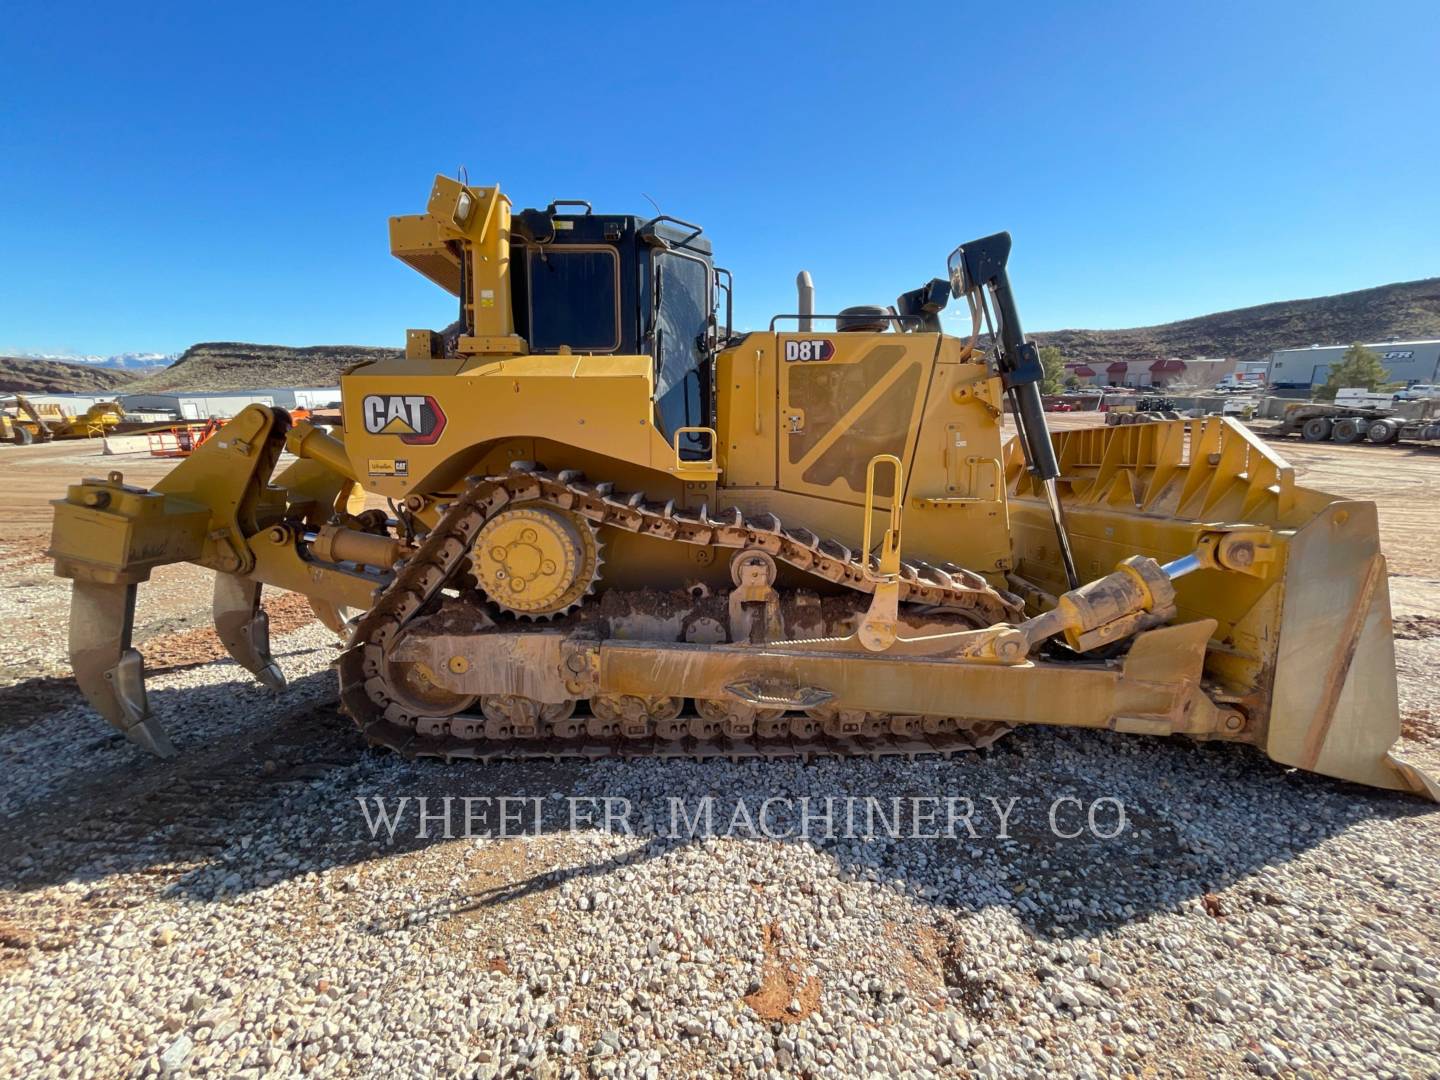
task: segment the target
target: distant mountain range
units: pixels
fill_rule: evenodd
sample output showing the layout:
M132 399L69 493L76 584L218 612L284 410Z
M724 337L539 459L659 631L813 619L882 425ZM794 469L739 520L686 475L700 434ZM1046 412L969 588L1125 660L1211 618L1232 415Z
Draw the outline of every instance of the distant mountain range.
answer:
M1098 365L1115 361L1142 362L1174 357L1186 360L1208 357L1232 357L1238 360L1264 360L1276 349L1361 342L1371 343L1407 339L1440 338L1440 277L1315 298L1277 302L1212 314L1156 326L1115 330L1071 329L1033 333L1036 343L1059 347L1067 360Z
M26 357L0 356L0 393L102 393L123 388L127 390L138 374L133 371L104 366Z
M1232 357L1242 360L1261 360L1279 348L1440 337L1440 277L1315 298L1276 302L1147 327L1112 330L1070 329L1033 333L1038 344L1059 346L1067 360L1104 365L1116 360L1145 362L1166 358ZM339 345L297 347L226 342L197 343L177 358L155 353L129 353L103 357L0 357L0 390L60 391L63 387L80 392L126 384L126 390L206 392L243 390L277 386L335 386L342 372L364 361L401 355L401 350Z
M362 362L402 356L404 350L342 345L292 346L224 342L194 344L168 367L151 371L129 388L133 392L196 392L233 391L274 387L336 387L342 372Z
M105 356L100 355L49 354L20 352L13 358L56 362L107 369L134 370L146 371L166 367L175 361L178 354L132 352Z

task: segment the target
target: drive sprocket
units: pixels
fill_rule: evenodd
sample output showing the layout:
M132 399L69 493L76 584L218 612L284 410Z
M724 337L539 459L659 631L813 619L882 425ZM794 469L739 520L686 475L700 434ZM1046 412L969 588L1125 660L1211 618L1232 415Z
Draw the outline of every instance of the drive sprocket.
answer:
M594 525L577 513L540 502L518 503L500 510L479 530L472 547L471 559L474 575L481 589L496 606L513 614L534 618L550 618L572 609L593 588L602 565L601 543Z

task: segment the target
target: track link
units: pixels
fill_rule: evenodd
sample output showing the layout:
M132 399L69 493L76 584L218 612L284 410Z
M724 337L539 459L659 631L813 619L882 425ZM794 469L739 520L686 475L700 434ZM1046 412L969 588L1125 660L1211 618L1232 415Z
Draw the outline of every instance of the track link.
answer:
M705 506L693 511L647 501L642 494L617 494L609 483L591 484L578 471L547 472L529 463L516 463L507 475L472 478L452 502L442 507L442 517L359 621L338 664L342 706L370 742L406 755L493 760L528 758L593 760L606 757L724 758L729 759L947 755L988 745L1009 729L1003 724L936 717L899 717L871 713L847 727L843 738L820 731L821 721L785 723L776 712L730 725L696 725L670 702L650 709L661 721L626 733L598 725L529 703L529 714L513 731L495 718L496 710L527 711L526 702L506 702L479 715L431 716L394 691L387 679L386 650L462 570L477 532L495 513L509 504L540 501L574 512L598 525L678 543L761 551L816 578L861 593L874 592L874 559L805 529L786 529L773 513L747 520L737 508L712 518ZM1023 617L1019 599L992 587L979 575L953 564L938 567L907 559L900 574L901 601L962 614L981 625Z

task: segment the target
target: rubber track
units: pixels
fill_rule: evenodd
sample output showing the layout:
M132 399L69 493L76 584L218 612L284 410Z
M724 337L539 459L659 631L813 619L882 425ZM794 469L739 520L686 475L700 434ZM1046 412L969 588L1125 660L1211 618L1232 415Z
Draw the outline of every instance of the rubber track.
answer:
M443 516L409 559L397 565L394 579L359 620L338 663L342 707L371 743L411 757L491 760L636 758L735 759L947 755L988 745L1009 730L1003 725L985 725L970 732L866 738L694 739L479 739L419 734L415 723L424 716L408 711L388 694L381 663L385 648L460 570L475 535L489 518L510 503L543 501L576 513L599 525L676 542L761 551L819 578L861 592L873 592L875 584L858 552L804 529L786 529L773 513L746 520L737 508L717 520L703 507L693 512L647 502L641 494L617 495L610 484L589 484L579 472L546 473L529 463L515 463L508 475L472 478L454 501L441 507ZM901 574L901 601L969 611L987 623L1023 618L1019 599L995 589L976 573L951 564L940 567L905 559Z

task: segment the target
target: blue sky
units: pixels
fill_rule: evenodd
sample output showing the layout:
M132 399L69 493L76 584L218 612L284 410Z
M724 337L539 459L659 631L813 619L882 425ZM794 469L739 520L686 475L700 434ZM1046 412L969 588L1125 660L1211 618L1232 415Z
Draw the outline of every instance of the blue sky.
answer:
M821 310L890 299L939 273L954 244L1006 227L1016 236L1011 269L1028 328L1127 326L1440 274L1440 8L1421 1L1396 3L763 5L593 4L334 5L8 5L0 45L0 350L66 352L177 351L198 340L402 345L406 326L443 326L454 316L451 299L388 255L386 217L421 210L433 175L466 166L472 182L499 182L519 207L579 196L610 212L649 213L648 192L667 213L703 223L737 282L737 323L754 326L793 306L794 272L811 269Z

